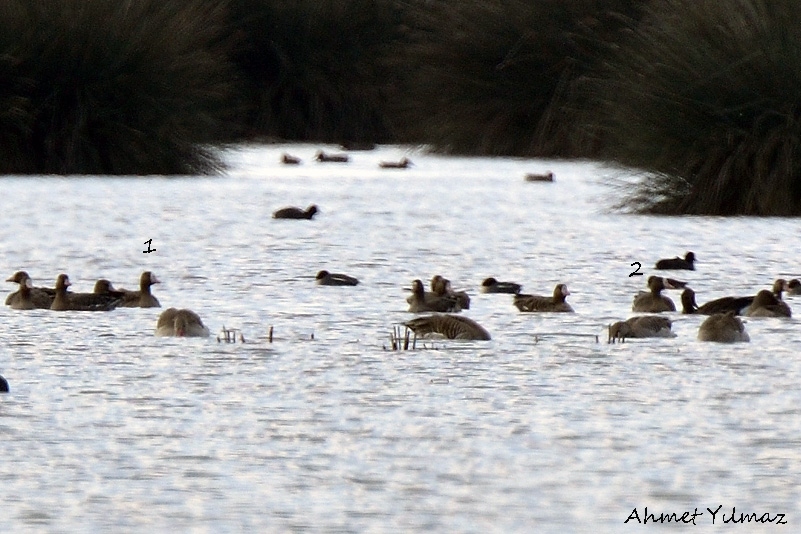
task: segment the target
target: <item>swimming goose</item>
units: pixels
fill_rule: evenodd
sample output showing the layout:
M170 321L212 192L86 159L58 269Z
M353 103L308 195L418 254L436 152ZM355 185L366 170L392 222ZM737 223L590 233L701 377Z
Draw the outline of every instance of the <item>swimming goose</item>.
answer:
M72 284L66 274L60 274L57 278L55 289L56 293L50 309L56 311L109 311L115 309L120 303L120 299L111 295L107 295L91 293L76 293L68 292L67 288Z
M417 335L422 337L433 334L437 334L443 336L447 339L466 340L490 340L491 336L485 329L476 322L466 317L446 314L415 318L403 324L410 329Z
M470 296L464 291L453 291L450 280L449 280L439 275L435 275L430 282L432 293L441 297L448 296L456 299L461 309L470 309Z
M705 341L729 343L734 342L747 342L751 340L745 329L743 322L730 311L725 313L717 313L709 316L699 327L698 336L698 341Z
M758 292L754 298L752 303L745 311L743 315L751 317L791 317L791 311L788 305L784 302L778 299L771 291L762 289Z
M554 176L553 172L548 172L546 173L529 173L525 175L524 180L530 182L554 182Z
M320 150L315 154L315 159L319 162L337 162L344 163L349 161L349 156L346 154L329 154Z
M788 294L793 295L801 295L801 282L797 279L792 279L787 282L786 290Z
M317 205L311 205L304 210L297 207L286 207L278 210L273 213L273 218L278 219L304 219L311 220L315 214L319 211Z
M693 252L687 252L684 259L677 257L670 259L661 259L656 262L655 268L665 270L694 270L694 266L695 256Z
M281 158L281 162L284 164L289 165L299 165L301 162L300 158L291 155L286 153L284 153Z
M108 279L98 279L95 284L93 291L93 293L98 294L105 294L112 295L121 299L125 296L125 291L121 290L116 290Z
M320 270L316 276L316 282L318 285L337 286L355 286L360 282L355 278L345 274L331 273L326 270Z
M650 292L640 292L633 298L632 311L636 312L651 313L657 313L676 310L674 303L671 299L661 294L662 289L674 289L670 284L661 277L655 276L650 276L647 283Z
M20 289L8 295L5 303L13 309L49 309L55 296L55 290L51 288L33 287L32 281L27 272L23 271L18 271L6 281L10 282L14 282L20 285Z
M608 331L608 343L613 343L619 338L622 342L626 337L637 338L660 337L676 337L676 334L671 331L672 322L667 318L662 316L648 315L644 316L637 316L630 318L625 321L619 321L609 326Z
M137 291L122 289L114 290L123 294L123 299L120 306L125 307L139 307L143 308L160 307L160 303L156 297L152 295L151 290L152 285L160 283L160 280L150 271L144 271L140 276L140 289Z
M407 168L413 164L408 158L404 157L399 161L395 162L386 161L382 161L379 163L379 167L385 169L403 169Z
M565 312L569 313L574 312L573 308L565 301L566 296L570 295L566 285L560 283L555 286L552 297L524 294L515 294L513 298L513 304L522 312Z
M488 277L481 283L481 289L483 293L494 293L517 294L521 291L522 287L521 285L513 282L500 282L493 277Z
M157 324L155 335L161 337L206 337L210 335L210 331L202 322L198 314L188 309L178 309L171 307L160 314Z
M459 312L461 308L456 298L448 295L440 296L430 292L425 292L423 284L421 280L417 279L412 282L411 290L413 294L406 299L410 305L408 311L416 313L423 312Z
M742 315L745 310L750 306L753 301L754 297L734 297L728 296L709 301L699 307L696 303L694 290L687 288L681 293L682 311L683 314L696 314L709 315L731 311L736 315Z

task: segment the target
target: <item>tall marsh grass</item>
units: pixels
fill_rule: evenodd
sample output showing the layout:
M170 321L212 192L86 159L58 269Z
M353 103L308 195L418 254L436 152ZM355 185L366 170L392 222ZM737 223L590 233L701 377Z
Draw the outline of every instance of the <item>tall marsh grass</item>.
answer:
M801 215L801 26L798 22L801 0L659 0L651 3L646 18L636 27L601 77L597 89L604 112L603 128L609 159L645 170L651 176L634 189L624 203L631 209L655 213L782 215Z
M219 166L215 155L203 145L218 140L225 135L231 80L221 33L226 14L224 2L141 0L4 0L0 6L0 173L83 174L162 174L211 172Z

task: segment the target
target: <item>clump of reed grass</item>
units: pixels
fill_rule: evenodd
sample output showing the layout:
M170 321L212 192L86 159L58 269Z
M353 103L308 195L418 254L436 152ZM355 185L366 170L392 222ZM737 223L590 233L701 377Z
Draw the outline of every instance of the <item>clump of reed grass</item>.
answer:
M205 145L220 139L223 132L230 78L221 32L225 17L225 2L140 0L129 2L101 0L5 0L0 7L0 173L83 174L176 174L209 172L218 169L219 161Z
M400 5L393 0L299 0L292 2L273 0L232 0L231 20L238 36L238 46L232 57L245 82L246 129L251 135L276 137L282 139L337 142L350 141L386 141L395 139L395 127L386 112L387 102L394 98L397 75L389 61L404 34Z
M664 214L773 215L801 215L801 28L797 21L801 0L778 2L767 0L664 0L651 3L647 14L618 52L597 86L605 116L602 122L610 160L646 171L647 178L631 186L626 203L630 210Z
M592 155L597 149L599 139L584 127L593 123L586 115L592 114L582 81L609 52L609 42L617 40L631 18L638 18L643 3L635 0L575 0L568 2L561 0L499 0L429 1L410 1L414 15L413 37L404 57L409 69L405 115L411 130L410 136L451 152L472 154L563 157Z

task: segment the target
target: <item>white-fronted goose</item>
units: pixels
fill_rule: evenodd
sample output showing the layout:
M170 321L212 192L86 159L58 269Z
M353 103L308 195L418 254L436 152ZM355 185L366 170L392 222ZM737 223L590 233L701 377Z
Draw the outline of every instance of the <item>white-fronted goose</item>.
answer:
M91 293L76 293L68 292L67 288L72 284L66 274L60 274L57 278L55 289L55 296L50 309L56 311L109 311L115 309L120 303L120 299L111 295L107 295Z
M55 290L51 288L34 287L31 279L27 272L23 271L18 271L6 281L16 283L20 286L19 290L8 295L5 303L13 309L23 310L26 309L49 309L55 297Z
M695 314L710 315L718 313L725 313L731 311L736 315L742 315L747 308L752 304L754 297L733 297L729 296L716 299L707 302L699 307L696 303L694 290L687 288L681 293L682 311L683 314Z
M356 278L345 274L335 273L331 273L326 270L322 270L317 273L316 278L316 284L331 286L356 286L360 282Z
M687 252L684 259L677 257L670 259L661 259L656 262L655 268L662 270L694 270L694 266L695 256L693 252Z
M646 313L658 313L668 311L676 311L675 305L671 299L661 294L662 289L673 289L662 277L654 276L650 276L647 283L650 292L640 292L633 298L632 311Z
M513 298L513 304L522 312L574 312L573 308L565 301L566 296L570 295L566 285L560 283L555 286L552 297L524 294L516 294Z
M450 280L449 280L439 275L435 275L430 282L432 293L438 296L443 297L448 296L456 299L461 309L470 309L470 296L464 291L453 291Z
M791 295L801 295L801 282L797 279L792 279L787 282L786 292Z
M114 290L123 293L123 299L120 306L125 307L140 307L145 308L156 307L160 307L160 303L156 297L152 295L151 290L152 285L160 283L160 280L150 271L144 271L140 276L139 290L137 291L122 289Z
M286 207L278 210L273 213L273 218L278 219L295 219L299 220L302 219L311 220L313 217L319 210L316 205L310 205L304 210L297 207Z
M736 342L747 342L751 340L745 329L743 322L731 312L719 313L711 315L700 325L698 333L698 341L704 341L729 343Z
M466 317L446 314L415 318L403 324L413 331L416 335L421 337L435 335L443 336L447 339L466 340L490 340L491 337L487 330L473 320Z
M298 165L301 163L301 159L295 156L285 153L283 153L281 158L281 162L286 165Z
M549 172L545 173L528 173L524 176L524 180L528 182L554 182L554 176L553 172Z
M209 329L203 324L198 314L188 309L178 309L171 307L161 313L158 320L155 335L161 337L208 337L210 333Z
M788 305L784 302L778 299L771 291L762 289L756 295L752 303L745 311L743 315L750 317L791 317L791 311Z
M385 169L405 169L414 164L406 157L403 157L402 159L396 162L392 161L382 161L379 163L379 167Z
M616 339L624 340L628 337L633 338L666 337L676 337L676 334L671 331L672 322L667 318L662 316L648 315L644 316L637 316L630 318L625 321L619 321L609 326L608 331L608 343L614 343Z
M423 284L421 280L417 279L412 282L411 290L412 294L407 299L409 306L408 311L415 313L426 312L457 312L462 310L456 298L448 295L442 296L437 295L431 292L425 292Z
M118 298L122 299L125 297L126 291L122 290L118 290L114 288L110 281L106 279L98 279L95 284L93 291L93 293L98 294L102 294L111 295ZM123 305L122 303L119 305Z
M500 282L493 277L488 277L481 283L481 291L484 293L494 293L517 294L521 291L522 287L521 285L513 282Z
M332 162L345 163L349 161L349 156L346 154L330 154L320 150L318 150L315 156L316 161L321 162Z

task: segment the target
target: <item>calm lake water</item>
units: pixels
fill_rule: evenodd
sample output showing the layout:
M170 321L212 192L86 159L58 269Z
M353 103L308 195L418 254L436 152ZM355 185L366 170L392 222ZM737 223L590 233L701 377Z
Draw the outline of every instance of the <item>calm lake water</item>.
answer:
M7 532L292 532L296 533L433 532L649 532L663 529L626 520L632 514L702 512L691 532L775 532L779 513L794 531L801 522L801 332L798 319L748 319L751 344L723 345L695 341L701 317L674 315L677 337L606 345L606 324L631 316L631 300L660 258L696 252L697 271L670 273L691 283L700 303L720 296L753 294L780 276L801 275L798 219L634 216L611 212L618 193L606 185L617 173L590 162L440 157L397 145L351 154L350 164L314 163L315 145L242 147L225 153L231 169L222 177L4 177L0 240L5 276L25 268L37 284L52 286L58 273L69 273L75 291L90 291L96 278L107 277L118 287L135 288L142 270L152 270L164 282L153 289L163 305L195 309L215 335L224 326L242 329L246 344L153 337L159 309L120 309L107 313L2 310L0 370L12 389L0 398L0 434L4 442L0 494ZM388 351L391 328L409 318L403 287L442 274L473 297L465 313L492 332L490 342L433 341L414 351ZM507 295L481 295L478 284L488 276L521 283L527 293L551 294L555 283L566 282L576 314L520 314ZM357 276L363 283L353 288L316 286L313 277L320 268ZM320 206L314 221L273 221L271 213L282 206ZM769 514L772 525L722 523L739 513ZM379 170L377 162L408 155L416 166L406 170ZM554 171L555 183L526 183L525 173ZM304 159L297 168L278 164L284 150ZM786 297L801 318L801 297ZM638 261L645 276L629 276Z

